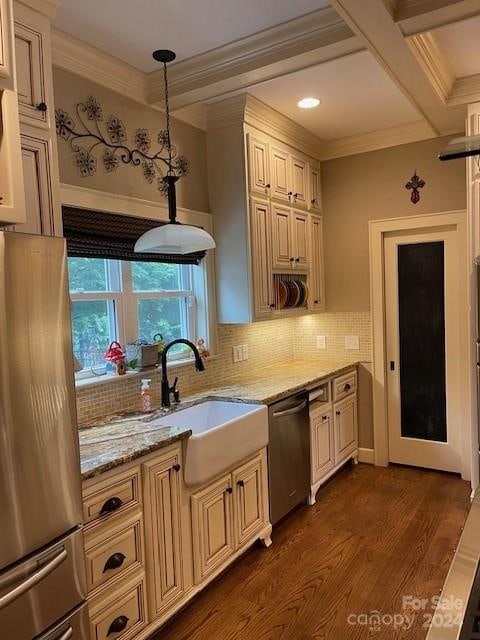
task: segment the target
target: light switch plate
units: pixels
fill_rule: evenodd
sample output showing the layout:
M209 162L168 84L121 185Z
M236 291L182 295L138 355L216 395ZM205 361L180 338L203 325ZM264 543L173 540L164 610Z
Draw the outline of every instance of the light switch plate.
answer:
M352 335L349 335L345 336L345 349L352 350L356 350L360 349L359 336Z
M317 335L316 338L316 345L317 349L326 349L326 336L321 335Z
M248 344L244 344L243 346L242 344L242 359L244 360L248 360L249 355L248 354Z
M243 360L243 350L242 345L238 345L233 347L233 361L234 363L239 362Z

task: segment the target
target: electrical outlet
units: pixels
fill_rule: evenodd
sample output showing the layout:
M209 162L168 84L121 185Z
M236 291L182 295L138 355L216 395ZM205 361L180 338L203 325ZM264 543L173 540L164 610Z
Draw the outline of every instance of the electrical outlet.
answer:
M316 337L316 345L317 349L326 349L326 336L318 335Z
M248 344L244 344L243 346L242 344L242 359L244 360L248 360L249 356L248 351Z
M243 350L242 345L238 345L233 347L233 361L234 363L239 362L243 360Z
M356 350L360 349L359 336L352 335L349 335L345 336L345 349L350 350Z

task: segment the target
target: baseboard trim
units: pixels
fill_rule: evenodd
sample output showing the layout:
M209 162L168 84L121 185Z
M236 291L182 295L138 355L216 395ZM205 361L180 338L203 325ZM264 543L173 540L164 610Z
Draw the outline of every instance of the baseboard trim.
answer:
M358 458L359 462L363 463L374 464L375 458L375 453L374 449L366 448L359 448L358 451Z

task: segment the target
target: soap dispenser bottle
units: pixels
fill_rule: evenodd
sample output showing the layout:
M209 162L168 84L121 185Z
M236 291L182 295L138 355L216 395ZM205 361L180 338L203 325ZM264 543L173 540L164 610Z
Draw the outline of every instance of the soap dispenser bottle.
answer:
M151 394L150 387L151 379L142 379L141 392L141 411L144 413L148 413L152 411L152 407Z

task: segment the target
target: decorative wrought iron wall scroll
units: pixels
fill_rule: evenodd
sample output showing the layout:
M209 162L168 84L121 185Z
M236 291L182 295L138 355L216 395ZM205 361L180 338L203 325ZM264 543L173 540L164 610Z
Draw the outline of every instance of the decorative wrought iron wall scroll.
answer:
M158 189L163 195L167 196L167 187L164 177L168 174L169 158L169 151L171 151L172 162L170 174L181 177L187 174L189 167L189 161L185 156L177 154L175 147L171 144L167 130L161 130L156 138L160 149L155 153L151 152L152 141L149 130L145 128L136 129L133 136L133 149L128 146L126 128L121 119L111 113L104 122L103 105L91 95L87 100L76 105L77 122L68 112L56 108L56 132L61 138L69 143L75 157L76 164L82 176L87 177L94 175L97 169L97 150L102 152L101 160L106 171L110 173L116 171L121 164L141 167L144 179L151 185L156 179Z

